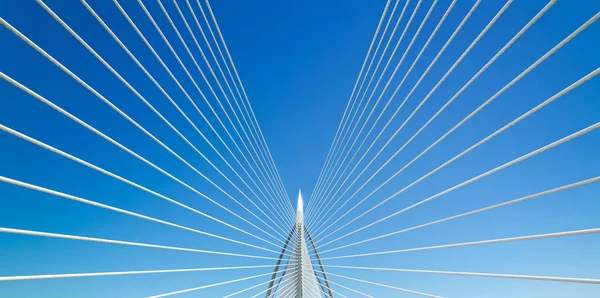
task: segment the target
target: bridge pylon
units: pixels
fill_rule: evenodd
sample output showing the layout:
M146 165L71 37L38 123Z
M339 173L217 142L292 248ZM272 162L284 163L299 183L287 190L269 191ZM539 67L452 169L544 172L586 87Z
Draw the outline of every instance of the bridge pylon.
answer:
M327 297L333 297L333 293L315 244L308 230L304 224L303 199L301 191L299 191L297 204L295 225L293 225L281 251L280 255L273 272L265 297L269 298L280 297L322 297L322 293ZM310 242L310 248L314 253L319 269L315 270L311 261L309 253L309 245L306 244ZM282 261L286 255L290 255L284 269L279 273Z

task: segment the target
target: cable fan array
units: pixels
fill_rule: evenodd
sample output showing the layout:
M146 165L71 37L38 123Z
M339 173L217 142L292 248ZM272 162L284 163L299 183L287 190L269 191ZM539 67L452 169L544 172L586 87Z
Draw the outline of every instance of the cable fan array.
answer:
M482 146L572 91L595 78L600 72L600 68L593 66L577 80L567 83L564 87L450 158L432 167L412 180L401 175L420 159L427 159L427 154L487 107L594 24L600 16L599 11L580 21L580 25L531 63L522 65L522 71L455 124L449 126L441 136L419 151L406 152L405 148L420 136L427 133L427 128L455 102L498 60L552 9L558 1L548 1L502 46L453 94L435 94L442 85L478 46L485 47L485 38L503 18L510 18L512 0L506 1L452 62L438 63L462 31L469 30L469 20L476 16L483 1L475 1L447 36L438 34L459 1L434 1L388 1L375 33L310 199L307 211L307 225L313 232L316 244L326 263L344 260L369 264L367 257L397 255L403 253L561 237L597 234L600 229L593 228L416 247L384 250L377 249L382 240L392 244L398 243L393 236L443 223L595 183L600 177L596 176L476 209L404 228L398 229L396 223L384 224L400 215L554 148L593 132L600 127L598 122L577 130L518 157L482 172L431 195L427 195L407 205L393 201L400 199L414 199L401 196L411 189L474 150ZM567 277L380 267L347 263L343 265L328 264L325 268L358 271L419 273L599 284L599 279ZM438 295L328 272L329 276L375 285L427 297L440 297ZM425 111L426 103L436 96L446 99L437 110ZM428 91L414 92L428 80L436 80ZM410 129L411 121L422 123ZM436 50L431 45L435 42L442 45ZM432 12L437 10L439 18L432 18ZM410 87L411 76L418 77ZM356 253L343 252L352 247ZM419 111L431 114L427 116L419 115ZM426 56L433 57L430 61L423 61ZM389 258L380 262L390 264ZM444 75L433 74L433 69ZM387 149L394 153L385 153Z
M594 58L574 80L532 80L545 66L596 27L600 11L574 17L577 25L542 52L530 45L533 31L552 22L558 1L548 0L529 15L517 8L519 0L495 1L387 0L333 140L306 206L300 193L294 208L209 2L196 0L119 1L75 4L85 15L69 15L64 8L36 0L38 10L63 33L54 44L4 15L0 19L8 43L17 43L57 75L52 80L64 80L79 91L54 90L21 73L0 69L3 86L27 98L27 105L51 114L59 127L50 137L0 119L7 156L11 146L28 149L32 163L43 164L43 159L59 159L70 168L98 177L98 189L82 189L74 176L69 190L52 181L53 173L26 169L19 175L0 169L1 192L44 198L44 203L117 216L117 228L93 225L94 219L79 215L77 225L62 225L45 215L40 221L54 223L44 230L33 223L0 219L1 246L30 241L31 247L51 253L53 245L64 245L89 256L104 250L128 256L118 264L135 270L83 270L65 255L57 268L73 268L67 273L41 266L39 271L24 274L17 262L0 270L0 296L25 294L30 283L46 280L88 280L91 284L101 277L121 278L146 275L140 286L122 286L118 295L153 297L181 296L320 297L374 297L395 295L446 297L445 286L398 276L437 276L589 285L597 293L600 279L576 270L558 275L522 274L523 267L512 272L442 269L464 261L454 255L442 256L439 268L411 268L408 253L470 249L504 244L598 237L600 228L558 224L553 232L513 234L509 224L489 230L491 237L446 241L463 230L443 227L478 216L510 216L521 205L555 195L593 187L600 179L598 175L573 179L524 194L503 189L519 187L514 179L505 178L500 187L488 183L483 193L494 193L494 200L474 200L466 190L510 171L529 163L522 180L549 170L534 160L581 140L598 138L599 112L589 117L595 121L579 128L565 124L558 137L536 139L524 133L512 139L504 137L578 91L598 83L599 68ZM60 140L74 131L103 149L69 146ZM424 233L411 240L428 238L425 245L411 245L401 237L420 229L438 229L444 237ZM105 125L86 104L109 111L119 130ZM448 197L455 201L419 217L410 215ZM533 55L506 62L515 47L530 47ZM471 158L486 147L506 148L507 154ZM518 138L544 141L522 144L526 150L510 150ZM69 56L84 57L95 68L89 72ZM64 54L60 42L67 40L77 46L77 52ZM127 161L104 162L93 155L119 156ZM132 200L105 198L108 189ZM521 103L499 104L520 97L531 97ZM487 258L501 263L504 257L497 253ZM463 208L456 195L470 198ZM457 167L467 158L475 166ZM505 32L497 29L510 23L514 28ZM478 287L476 297L489 296ZM519 72L502 71L509 64ZM156 241L145 241L144 234L156 237ZM137 226L140 235L127 234ZM477 250L466 252L477 260ZM32 71L38 66L21 62ZM490 73L499 77L490 85ZM22 116L32 123L33 113ZM521 231L534 231L521 225Z

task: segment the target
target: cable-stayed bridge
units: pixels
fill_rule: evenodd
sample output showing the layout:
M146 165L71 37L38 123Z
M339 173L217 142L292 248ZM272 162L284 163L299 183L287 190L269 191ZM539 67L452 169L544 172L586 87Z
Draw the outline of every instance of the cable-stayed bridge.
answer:
M169 297L378 297L385 296L468 297L575 297L600 297L600 204L597 197L600 168L599 55L593 53L600 45L600 6L592 1L389 0L382 4L380 20L373 20L373 35L366 52L338 126L310 196L290 195L252 105L216 16L208 0L72 1L26 0L26 16L0 12L1 45L19 50L0 52L0 132L0 297ZM86 56L94 65L73 64L68 57ZM457 255L462 250L478 260L469 263ZM476 186L489 200L465 191ZM45 26L56 26L62 34L45 33ZM106 281L104 289L90 290L90 284ZM500 289L490 290L493 282L506 282ZM475 248L502 247L486 253ZM429 259L426 253L449 253ZM108 214L119 217L99 223ZM72 215L64 210L84 207ZM66 50L62 45L68 42L77 45ZM501 175L501 183L486 182ZM450 203L426 209L447 199ZM110 120L97 115L110 112ZM446 170L450 177L437 178ZM416 275L433 279L412 279Z

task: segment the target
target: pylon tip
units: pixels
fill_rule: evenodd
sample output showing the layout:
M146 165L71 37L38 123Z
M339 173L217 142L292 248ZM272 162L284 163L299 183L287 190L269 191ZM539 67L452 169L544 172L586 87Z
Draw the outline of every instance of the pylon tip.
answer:
M303 212L303 200L301 190L299 190L298 199L297 207L297 211Z

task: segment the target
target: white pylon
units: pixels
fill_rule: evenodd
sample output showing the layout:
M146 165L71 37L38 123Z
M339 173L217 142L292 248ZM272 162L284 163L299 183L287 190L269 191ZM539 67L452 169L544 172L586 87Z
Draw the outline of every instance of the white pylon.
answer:
M294 289L288 293L283 293L282 297L321 297L316 275L309 257L308 250L304 235L304 225L303 202L301 191L299 191L297 207L295 230L296 235L296 239L292 248L292 252L286 272L284 280L281 284L290 284Z

